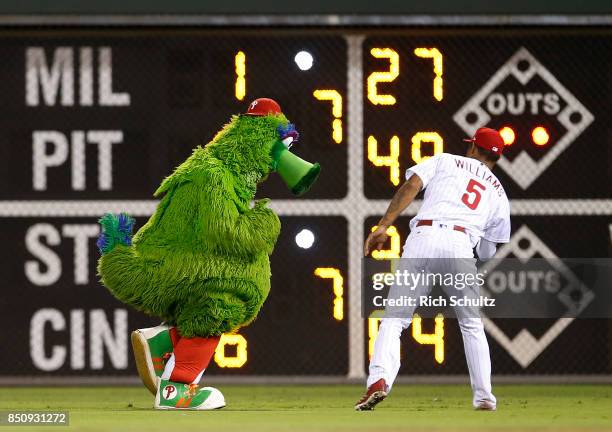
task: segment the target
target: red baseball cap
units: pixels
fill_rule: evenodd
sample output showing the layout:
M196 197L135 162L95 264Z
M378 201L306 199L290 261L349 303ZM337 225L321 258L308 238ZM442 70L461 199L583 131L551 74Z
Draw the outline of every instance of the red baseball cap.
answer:
M485 127L480 127L476 132L473 138L469 139L465 139L462 141L468 142L472 142L476 145L482 148L493 152L501 156L504 148L504 141L501 135L497 130Z
M264 116L272 114L281 114L282 112L280 105L272 99L268 98L259 98L251 102L247 110L246 115L259 116Z

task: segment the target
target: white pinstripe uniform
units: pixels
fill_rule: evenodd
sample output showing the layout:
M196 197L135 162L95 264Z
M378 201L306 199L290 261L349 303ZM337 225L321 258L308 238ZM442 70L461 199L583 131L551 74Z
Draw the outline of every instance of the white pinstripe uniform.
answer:
M486 165L475 159L443 153L435 156L407 170L406 179L416 174L422 181L425 192L423 203L417 215L410 222L411 232L405 243L402 258L474 258L473 247L509 242L510 233L509 202L499 181ZM459 324L462 334L473 394L473 403L475 407L484 400L496 405L496 401L491 388L491 363L488 345L481 318L459 318ZM369 368L368 387L383 377L390 388L397 375L400 365L400 334L411 324L412 318L384 318L381 322ZM431 287L419 287L419 295L427 295ZM432 220L431 226L417 226L417 221ZM495 252L495 247L482 247L491 255ZM406 309L406 316L412 317L414 309ZM463 227L465 232L454 230L455 226Z

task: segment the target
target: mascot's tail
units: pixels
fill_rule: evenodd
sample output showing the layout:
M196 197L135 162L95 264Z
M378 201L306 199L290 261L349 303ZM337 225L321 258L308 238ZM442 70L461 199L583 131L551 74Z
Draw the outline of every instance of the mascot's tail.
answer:
M102 255L104 255L110 252L118 245L132 246L132 233L135 221L135 220L125 213L120 213L118 216L107 212L99 221L101 228L101 233L97 241L97 245Z
M107 213L99 221L101 228L101 233L97 241L97 245L101 253L98 263L98 274L101 278L102 284L107 287L112 294L121 301L143 311L152 313L152 309L144 305L148 291L148 287L157 287L150 280L147 273L147 261L140 256L132 245L132 233L135 220L124 213L117 215Z

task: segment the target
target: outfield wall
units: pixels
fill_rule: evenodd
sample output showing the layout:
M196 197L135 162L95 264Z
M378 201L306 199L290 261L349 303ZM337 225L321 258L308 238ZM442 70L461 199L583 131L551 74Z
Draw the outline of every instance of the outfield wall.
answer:
M0 47L4 63L0 71L4 115L0 117L2 144L0 216L5 247L0 252L6 279L0 319L6 362L0 373L0 383L134 382L135 371L128 337L131 330L157 322L118 303L96 280L98 217L107 211L128 211L141 226L157 205L151 197L159 182L199 144L205 144L233 113L242 112L253 97L270 96L278 100L303 135L295 153L322 164L321 178L305 198L293 199L279 179L272 177L257 193L270 198L284 225L272 262L272 293L255 324L224 338L208 374L222 380L302 381L337 380L362 380L378 322L361 318L360 279L362 240L379 218L406 168L437 152L463 153L461 138L471 135L477 124L512 128L517 137L496 172L512 202L513 237L503 253L510 257L577 258L610 257L612 228L612 198L609 193L611 68L610 16L399 16L391 17L305 16L149 16L4 16ZM591 381L612 375L612 320L576 317L544 320L486 320L495 373L518 380ZM420 332L405 335L401 375L421 381L452 380L466 372L462 345L455 319L445 319L442 328L425 318ZM419 208L418 200L398 222L386 255L396 256L409 231L408 222ZM550 140L536 145L530 134L536 126L545 128ZM295 238L303 229L312 233L314 244L304 249ZM544 289L524 279L517 290Z

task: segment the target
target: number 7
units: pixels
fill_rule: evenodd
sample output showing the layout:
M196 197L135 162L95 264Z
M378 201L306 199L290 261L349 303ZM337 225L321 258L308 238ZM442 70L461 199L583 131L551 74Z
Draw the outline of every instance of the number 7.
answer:
M466 193L464 193L461 200L466 206L472 210L475 210L478 206L482 197L481 192L486 190L485 186L473 179L471 179L466 188ZM472 196L473 193L473 201L469 201Z
M437 101L441 101L443 98L443 57L441 52L436 48L417 48L413 51L415 55L422 58L432 58L433 60L435 77L433 83L433 93L434 97Z

